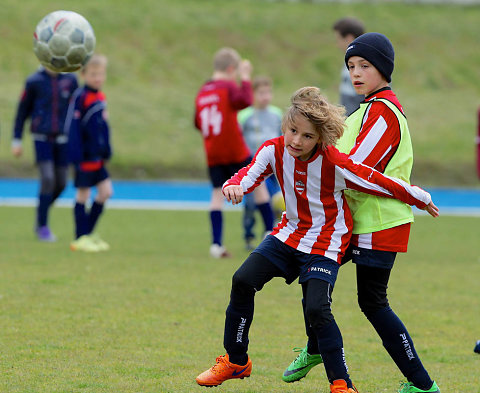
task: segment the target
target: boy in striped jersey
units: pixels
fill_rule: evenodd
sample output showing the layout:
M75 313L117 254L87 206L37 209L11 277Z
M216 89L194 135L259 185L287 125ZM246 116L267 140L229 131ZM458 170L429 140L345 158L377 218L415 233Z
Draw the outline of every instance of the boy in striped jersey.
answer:
M407 380L401 387L400 393L440 393L437 384L430 379L415 350L413 342L406 328L390 307L387 298L387 286L397 252L406 252L413 215L410 207L397 201L348 190L345 194L353 215L353 233L350 247L344 262L350 259L356 264L358 299L360 308L381 338L385 348ZM378 33L367 33L355 39L347 49L345 59L352 83L357 93L365 95L365 100L360 106L346 121L346 131L337 144L339 150L349 154L353 160L370 166L380 172L409 182L413 159L413 155L408 125L401 105L389 85L394 66L394 49L387 37ZM307 345L285 371L283 377L284 382L294 382L304 377L311 368L322 361L315 336L305 315L306 329L309 339Z
M342 337L331 311L331 297L340 263L349 243L352 229L352 219L342 191L349 188L377 195L398 198L405 202L427 210L432 216L437 216L439 212L428 193L403 181L385 176L369 167L355 163L346 156L338 152L333 146L343 133L344 119L344 109L329 104L315 86L299 89L292 97L292 104L283 119L282 126L283 136L267 141L260 147L251 163L242 169L223 185L223 192L226 198L234 204L241 202L244 193L249 193L271 174L275 174L282 190L286 204L286 210L281 221L257 248L251 254L233 276L230 300L226 313L224 344L227 354L218 358L214 366L197 377L197 383L203 386L216 386L228 379L249 377L251 372L252 363L247 353L248 345L248 333L253 317L255 293L274 277L283 277L289 285L298 276L303 291L307 318L315 334L332 392L339 393L351 393L356 391L349 377L344 355Z

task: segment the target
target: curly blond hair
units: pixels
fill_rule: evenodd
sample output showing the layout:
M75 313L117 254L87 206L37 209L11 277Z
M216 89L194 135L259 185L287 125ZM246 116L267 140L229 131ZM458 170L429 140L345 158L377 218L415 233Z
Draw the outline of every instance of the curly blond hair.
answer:
M282 131L284 132L290 128L295 128L295 117L299 115L304 116L314 127L320 136L319 143L324 146L335 145L337 140L344 134L345 110L343 107L331 104L327 100L318 87L303 87L296 91L291 98L291 105L287 110L282 121Z

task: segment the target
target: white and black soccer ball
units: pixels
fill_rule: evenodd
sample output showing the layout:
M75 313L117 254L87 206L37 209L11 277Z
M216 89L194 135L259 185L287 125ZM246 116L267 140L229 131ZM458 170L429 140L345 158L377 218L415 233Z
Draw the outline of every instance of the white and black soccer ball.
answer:
M94 51L96 40L93 29L88 21L80 14L70 11L59 10L51 13L44 17L37 25L34 33L33 44L35 54L43 66L55 72L71 72L79 69L87 62L92 55Z

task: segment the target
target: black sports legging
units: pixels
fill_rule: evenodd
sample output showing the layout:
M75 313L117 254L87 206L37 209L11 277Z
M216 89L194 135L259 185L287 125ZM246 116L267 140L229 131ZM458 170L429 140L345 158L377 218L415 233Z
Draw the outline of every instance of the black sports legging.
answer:
M248 338L249 329L253 319L255 294L262 289L264 285L274 277L283 277L282 271L267 259L254 251L235 273L232 279L232 286L229 305L226 312L224 339L224 346L230 357L230 361L237 364L246 364L249 339ZM305 301L305 314L317 340L317 344L324 359L324 364L329 380L340 379L349 380L348 371L342 358L343 354L343 341L331 311L331 301L332 285L325 281L317 279L312 279L301 285Z
M64 189L66 185L68 172L68 166L55 166L53 161L40 161L38 165L40 176L40 194L43 195L52 194L52 202L59 196Z

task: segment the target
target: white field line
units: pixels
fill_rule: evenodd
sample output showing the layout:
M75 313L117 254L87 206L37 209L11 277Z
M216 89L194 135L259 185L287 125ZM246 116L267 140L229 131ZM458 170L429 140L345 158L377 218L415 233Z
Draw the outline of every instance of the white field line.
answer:
M124 199L116 199L107 202L108 209L117 209L146 210L178 210L201 211L205 211L209 210L210 202L176 201L142 200ZM439 206L441 216L467 216L480 217L480 207L443 207ZM23 207L35 207L37 204L37 198L0 198L0 206ZM73 199L61 198L54 203L56 207L72 208L74 203ZM242 205L233 206L229 204L225 204L225 210L242 210ZM427 215L427 213L414 207L413 211L415 215Z

